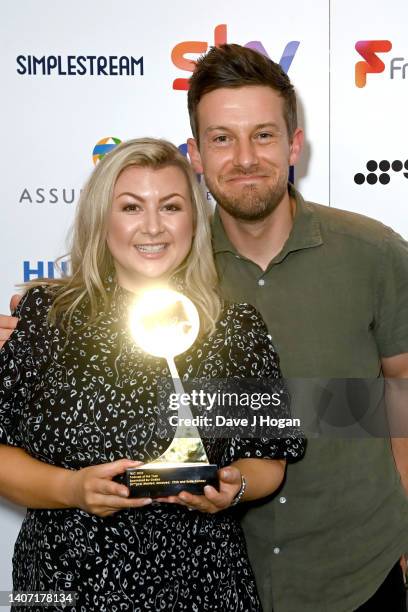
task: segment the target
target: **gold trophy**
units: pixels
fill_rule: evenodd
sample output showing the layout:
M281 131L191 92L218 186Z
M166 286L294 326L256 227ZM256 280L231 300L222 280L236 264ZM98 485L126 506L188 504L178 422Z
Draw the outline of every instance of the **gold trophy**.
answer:
M188 403L179 402L176 414L178 423L174 437L169 447L160 457L151 462L139 467L126 470L126 483L132 497L159 497L175 495L184 490L196 494L203 494L203 490L206 485L218 486L217 466L209 463L205 449L197 427L191 425L193 416ZM178 399L185 393L173 358L189 349L197 338L200 324L198 312L192 301L181 293L166 289L154 289L143 294L133 306L130 317L130 326L133 337L142 350L154 356L166 359Z

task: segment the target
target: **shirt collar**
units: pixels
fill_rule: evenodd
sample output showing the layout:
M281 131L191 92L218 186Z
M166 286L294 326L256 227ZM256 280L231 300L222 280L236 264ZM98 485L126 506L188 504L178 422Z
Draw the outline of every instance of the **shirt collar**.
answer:
M314 247L323 244L323 240L318 215L314 206L304 200L300 193L289 183L289 195L294 198L296 203L296 210L292 229L289 236L280 253L273 259L273 263L278 263L284 259L288 253L299 250ZM216 207L212 222L213 248L215 254L223 252L230 252L234 254L239 254L229 239L224 228L219 214L218 207Z

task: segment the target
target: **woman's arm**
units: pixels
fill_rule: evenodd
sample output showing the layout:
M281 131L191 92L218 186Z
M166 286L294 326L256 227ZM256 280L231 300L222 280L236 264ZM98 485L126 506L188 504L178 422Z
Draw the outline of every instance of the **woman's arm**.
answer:
M239 470L241 475L245 477L246 483L245 491L242 497L242 501L249 501L261 498L269 495L275 492L282 482L284 477L286 465L286 461L282 459L265 459L252 458L248 459L240 459L230 464Z
M71 470L47 464L32 457L22 449L15 447L0 444L0 495L17 504L25 507L47 509L79 508L89 513L104 517L126 508L137 508L149 504L153 500L146 498L128 498L129 492L127 487L111 480L113 477L122 473L129 467L135 467L141 463L123 459L114 462L87 467L79 470Z
M241 474L246 478L246 489L240 501L249 501L269 495L276 491L282 482L285 474L286 460L277 459L243 458L234 462L229 466L219 470L219 491L209 485L204 488L204 495L195 495L184 491L177 495L158 499L158 501L178 504L207 513L215 513L227 509L231 504L241 488Z
M20 421L25 418L24 409L30 398L34 381L40 376L41 368L48 355L47 332L47 313L53 299L42 286L27 292L20 302L18 310L19 322L10 339L0 352L0 495L15 503L27 507L49 509L78 508L100 516L107 516L125 508L144 506L152 501L148 499L128 499L128 488L112 481L113 477L124 472L127 467L135 467L135 462L125 459L110 463L88 467L78 470L70 470L50 465L34 458L23 449L24 441L20 436ZM34 350L39 346L41 350Z

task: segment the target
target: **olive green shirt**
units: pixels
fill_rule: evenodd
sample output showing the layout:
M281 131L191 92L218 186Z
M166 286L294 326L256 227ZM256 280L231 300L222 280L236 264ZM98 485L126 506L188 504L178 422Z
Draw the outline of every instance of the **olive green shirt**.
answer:
M213 221L213 244L222 292L228 300L252 303L262 314L280 357L284 377L355 378L374 378L380 375L380 358L408 352L408 244L390 229L369 218L305 201L291 186L290 193L296 199L296 211L292 231L282 250L263 271L257 264L241 256L226 237L217 209ZM285 484L273 499L250 509L242 519L248 548L265 612L342 612L351 612L372 595L403 552L408 551L408 502L397 473L388 438L330 439L309 439L305 457L300 461L288 466Z

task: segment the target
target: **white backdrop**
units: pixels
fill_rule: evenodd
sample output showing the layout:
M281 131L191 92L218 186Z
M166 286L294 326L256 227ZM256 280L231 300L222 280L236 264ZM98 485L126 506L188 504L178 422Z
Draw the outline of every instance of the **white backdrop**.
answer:
M174 80L190 76L179 67L182 56L190 60L221 39L242 44L257 42L272 59L280 61L284 50L296 50L288 72L298 91L301 124L307 132L304 156L296 171L296 184L306 198L373 216L408 237L407 193L408 175L407 123L406 118L408 83L402 68L408 60L408 45L402 24L408 24L408 7L405 0L390 0L386 3L372 0L315 0L312 4L297 0L285 3L268 0L237 0L209 1L201 6L186 0L120 0L72 0L66 3L47 0L2 0L0 14L2 95L0 100L3 132L1 198L0 202L2 258L0 292L0 311L5 313L16 283L53 272L52 261L66 250L64 240L81 186L94 165L93 154L97 143L146 135L165 137L182 146L190 134L186 108L186 91L172 88ZM4 502L0 507L0 527L3 545L0 554L0 590L11 587L11 555L22 513ZM364 60L355 48L357 41L368 41L365 53L378 49L378 41L389 41L390 51L377 54L384 62L384 72L367 73L365 85L355 82L355 64ZM96 75L98 63L102 70L112 57L109 73ZM37 57L36 75L28 66ZM120 59L125 74L119 75L118 58ZM133 57L133 74L129 74Z

